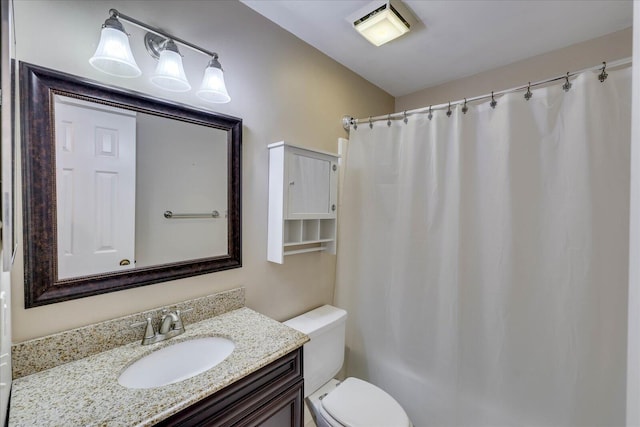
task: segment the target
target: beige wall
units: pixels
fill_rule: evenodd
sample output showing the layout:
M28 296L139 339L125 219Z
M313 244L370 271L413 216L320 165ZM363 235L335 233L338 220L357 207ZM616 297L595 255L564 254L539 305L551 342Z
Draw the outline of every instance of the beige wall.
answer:
M63 330L239 286L246 286L247 306L280 320L321 304L332 302L335 273L335 256L313 253L288 257L282 266L266 262L267 234L268 144L282 140L309 147L337 152L337 138L347 136L341 125L341 117L346 114L356 117L383 114L393 110L393 98L237 1L53 1L15 0L16 52L18 59L105 82L163 96L149 85L144 77L132 80L111 78L92 69L87 62L97 45L100 27L111 7L220 53L232 102L215 108L219 112L240 117L244 120L243 159L243 268L24 310L21 211L17 211L19 248L12 273L13 342L17 342ZM124 23L131 35L132 47L143 73L150 74L154 63L146 54L141 42L144 32ZM206 59L183 48L188 76L193 85L198 84ZM193 94L187 96L177 95L170 98L183 102L193 102Z
M552 77L562 75L569 71L576 71L597 65L604 61L608 62L632 56L632 29L628 28L605 36L516 62L512 64L418 91L411 94L396 98L395 111L397 112L456 101L507 89L546 79Z
M160 264L227 254L227 243L228 229L225 214L227 210L227 132L221 130L151 115L140 113L136 115L136 174L135 227L135 267L146 267ZM220 218L167 220L163 214L167 209L177 213L210 213L215 209L221 213Z

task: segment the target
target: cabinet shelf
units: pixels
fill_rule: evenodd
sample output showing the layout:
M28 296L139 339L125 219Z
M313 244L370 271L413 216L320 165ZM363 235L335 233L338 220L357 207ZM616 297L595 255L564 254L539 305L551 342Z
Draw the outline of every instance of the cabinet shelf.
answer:
M317 246L317 247L308 248L285 251L283 253L284 257L285 256L297 254L315 252L324 251L327 249L324 247Z
M280 142L269 146L269 200L268 261L283 263L284 256L308 252L323 251L334 254L336 249L338 156L334 154L312 150ZM318 245L312 247L284 250L293 246Z
M332 239L324 239L312 240L296 242L286 242L282 245L285 247L296 246L313 244L322 243L332 242L336 239L330 238Z

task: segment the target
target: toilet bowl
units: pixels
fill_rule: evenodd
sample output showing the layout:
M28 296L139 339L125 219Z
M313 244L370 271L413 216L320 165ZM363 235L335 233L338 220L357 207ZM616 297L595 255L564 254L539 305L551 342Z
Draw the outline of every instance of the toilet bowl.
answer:
M311 410L315 416L317 427L341 427L345 426L354 427L411 427L412 425L407 415L401 406L388 394L381 389L365 381L351 377L341 382L335 379L331 380L307 398Z
M401 405L390 395L378 387L361 379L350 377L341 382L333 378L342 366L344 359L344 352L346 321L346 311L329 305L328 304L284 322L284 324L308 335L311 339L303 348L303 363L305 387L305 396L318 427L412 427L411 422Z

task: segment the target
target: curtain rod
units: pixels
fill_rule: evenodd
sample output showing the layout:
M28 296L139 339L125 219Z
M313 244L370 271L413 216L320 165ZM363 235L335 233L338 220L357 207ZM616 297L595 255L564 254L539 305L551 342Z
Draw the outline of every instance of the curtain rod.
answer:
M397 112L386 115L357 119L350 116L344 116L342 120L345 130L349 130L351 125L355 125L363 123L371 123L384 120L388 121L393 120L404 119L412 115L427 113L437 110L450 109L451 106L466 104L482 100L491 99L506 94L530 89L539 86L565 79L568 79L589 71L602 70L604 74L604 78L606 78L605 68L617 68L632 63L632 56L609 63L603 62L602 64L571 73L569 72L564 75L559 76L496 92L446 103Z

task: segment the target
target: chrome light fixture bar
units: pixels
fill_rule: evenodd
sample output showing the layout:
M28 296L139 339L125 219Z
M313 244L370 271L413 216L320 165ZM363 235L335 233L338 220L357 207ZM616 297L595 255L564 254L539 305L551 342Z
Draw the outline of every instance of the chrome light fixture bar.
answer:
M110 16L102 26L101 38L97 50L89 61L94 68L111 75L133 78L142 74L134 59L129 43L129 36L125 31L119 19L121 19L147 31L144 40L145 45L149 54L158 60L158 64L150 80L152 84L165 90L176 92L185 92L191 89L183 67L182 60L176 42L211 58L204 71L204 77L200 87L196 94L202 101L217 103L225 103L230 101L224 80L223 71L218 59L218 54L200 47L187 41L121 13L115 9L109 9Z

